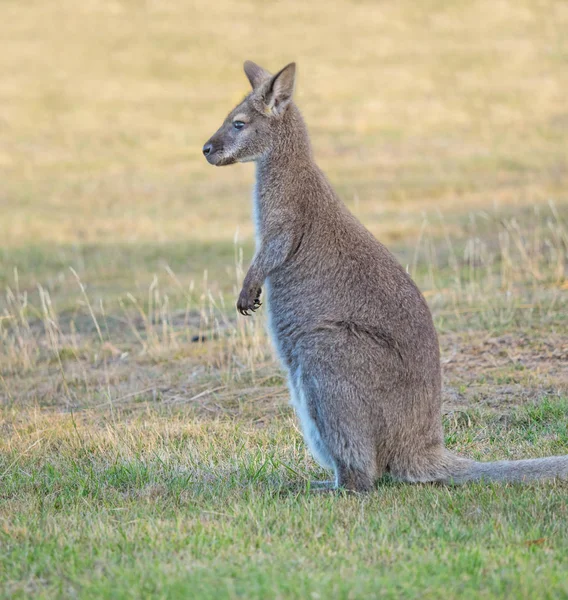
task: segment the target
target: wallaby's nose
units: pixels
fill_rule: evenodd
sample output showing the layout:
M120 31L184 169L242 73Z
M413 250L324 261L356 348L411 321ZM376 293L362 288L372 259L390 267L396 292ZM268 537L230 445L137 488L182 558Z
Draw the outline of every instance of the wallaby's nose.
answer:
M207 157L210 153L212 150L212 144L210 143L206 143L203 148L203 150L202 150L205 157Z

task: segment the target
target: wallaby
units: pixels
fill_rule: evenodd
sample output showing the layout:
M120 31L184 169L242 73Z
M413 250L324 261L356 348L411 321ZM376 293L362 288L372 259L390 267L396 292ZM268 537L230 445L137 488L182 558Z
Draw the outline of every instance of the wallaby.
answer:
M271 336L287 373L292 403L301 422L305 440L315 459L325 468L335 471L335 481L319 483L322 488L366 491L373 488L377 479L386 473L406 482L463 482L474 480L526 481L568 477L568 455L528 460L481 463L454 455L444 447L441 414L441 374L438 339L428 305L413 281L393 256L346 208L314 161L305 122L292 99L296 68L293 62L274 75L249 60L243 67L253 90L228 116L202 150L209 163L218 166L250 161L256 162L256 184L254 195L257 249L236 304L239 312L246 316L259 309L262 285L266 295Z

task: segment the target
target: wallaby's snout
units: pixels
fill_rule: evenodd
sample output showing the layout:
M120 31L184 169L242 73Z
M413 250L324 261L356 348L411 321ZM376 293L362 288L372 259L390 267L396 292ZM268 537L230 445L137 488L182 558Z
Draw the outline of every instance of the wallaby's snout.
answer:
M235 161L225 155L223 142L219 135L222 131L222 128L212 136L205 144L202 150L203 154L209 163L215 166L219 166L233 163Z

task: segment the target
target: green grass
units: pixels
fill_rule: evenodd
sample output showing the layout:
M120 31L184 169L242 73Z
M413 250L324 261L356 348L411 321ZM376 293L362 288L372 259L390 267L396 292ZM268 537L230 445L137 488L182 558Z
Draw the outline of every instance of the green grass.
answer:
M307 456L300 436L288 412L261 427L245 421L236 427L232 419L189 420L186 415L149 410L132 420L117 412L113 418L29 415L15 423L7 410L3 416L12 426L2 440L1 546L3 592L9 597L150 597L258 598L273 597L402 598L472 597L559 598L568 593L565 574L568 563L566 484L527 485L410 486L385 480L368 496L308 493L308 480L324 476ZM449 446L485 460L510 456L512 447L527 456L559 452L566 448L568 433L558 422L568 408L567 398L547 398L520 411L509 421L483 414L465 419L446 419Z
M482 460L568 454L568 193L566 90L568 86L568 10L559 0L376 2L350 0L276 3L216 1L3 1L0 23L0 321L0 594L7 598L568 598L567 484L434 486L404 485L385 479L367 496L313 494L308 481L328 477L310 459L289 406L285 380L265 332L264 310L249 319L236 316L234 301L252 253L251 165L214 170L203 159L200 149L248 87L241 65L248 58L274 70L295 59L299 69L297 100L310 128L316 158L351 210L394 252L425 293L441 338L446 442L454 451Z

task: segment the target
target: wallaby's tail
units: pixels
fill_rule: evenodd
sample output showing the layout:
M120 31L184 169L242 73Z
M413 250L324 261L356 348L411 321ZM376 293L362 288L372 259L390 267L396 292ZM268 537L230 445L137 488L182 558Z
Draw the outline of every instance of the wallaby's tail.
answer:
M452 483L463 483L476 480L514 482L521 482L542 481L556 479L568 480L568 455L533 459L490 462L485 463L473 461L452 455L448 452L447 461L442 477L438 481Z
M502 461L482 463L455 455L445 449L431 452L426 452L419 457L414 456L410 461L396 461L391 471L396 478L411 482L430 482L453 483L458 484L477 480L511 482L520 482L543 481L555 479L568 480L568 455L524 460Z

